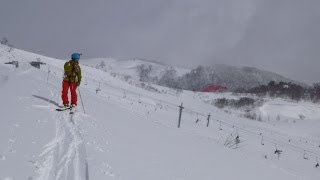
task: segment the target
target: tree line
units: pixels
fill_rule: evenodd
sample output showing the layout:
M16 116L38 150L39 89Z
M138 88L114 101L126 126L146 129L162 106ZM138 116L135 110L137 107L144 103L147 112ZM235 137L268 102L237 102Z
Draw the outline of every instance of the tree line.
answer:
M267 84L268 85L263 85L259 86L246 90L239 91L240 93L242 92L254 94L260 96L264 96L277 97L286 98L297 101L306 100L308 100L314 102L319 102L320 98L320 83L315 83L311 86L310 87L306 87L290 82L278 82L272 81Z
M180 89L196 91L200 91L203 87L209 84L210 84L209 76L206 72L204 67L200 66L181 76L177 76L177 71L172 67L167 68L162 74L161 77L156 76L152 76L152 72L153 66L151 65L147 65L144 64L137 66L137 71L139 78L140 81L154 83L163 86L170 87L168 88Z

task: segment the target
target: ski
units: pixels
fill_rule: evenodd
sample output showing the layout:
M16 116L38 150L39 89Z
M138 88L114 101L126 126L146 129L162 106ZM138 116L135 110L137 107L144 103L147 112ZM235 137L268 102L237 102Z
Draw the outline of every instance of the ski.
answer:
M60 112L63 111L70 110L69 114L74 114L76 110L76 108L71 106L72 107L68 107L58 108L55 110Z
M73 107L68 107L66 108L57 108L56 111L62 111L71 110L72 108Z

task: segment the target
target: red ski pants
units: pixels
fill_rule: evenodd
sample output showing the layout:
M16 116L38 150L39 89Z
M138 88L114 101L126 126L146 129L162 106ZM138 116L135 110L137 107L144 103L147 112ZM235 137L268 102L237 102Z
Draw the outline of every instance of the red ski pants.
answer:
M63 102L63 104L69 104L68 95L68 91L70 87L71 97L71 104L77 105L77 95L76 90L78 86L76 83L72 83L67 81L63 81L62 88L62 97L61 95Z

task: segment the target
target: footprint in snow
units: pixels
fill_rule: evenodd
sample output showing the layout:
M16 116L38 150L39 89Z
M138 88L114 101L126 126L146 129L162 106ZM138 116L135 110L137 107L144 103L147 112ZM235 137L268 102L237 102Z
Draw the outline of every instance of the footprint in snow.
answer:
M33 107L41 109L50 109L51 107L47 105L32 105L32 107Z
M97 151L104 152L104 150L100 147L96 147L95 150Z
M3 180L14 180L14 178L12 177L7 177L3 178Z

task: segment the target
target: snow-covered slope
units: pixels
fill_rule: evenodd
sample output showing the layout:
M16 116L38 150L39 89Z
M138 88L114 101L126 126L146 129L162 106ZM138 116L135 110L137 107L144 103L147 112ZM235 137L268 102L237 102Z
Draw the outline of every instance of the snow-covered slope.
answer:
M242 179L246 180L255 179L277 180L290 179L320 179L320 169L315 167L319 151L320 134L318 130L320 118L317 113L318 105L307 103L297 103L271 99L259 110L272 117L270 121L265 119L261 122L253 121L238 117L235 113L226 113L207 103L210 100L221 97L236 98L230 94L215 94L195 93L187 91L180 92L155 85L146 85L131 79L125 79L88 66L82 66L84 81L80 88L84 107L80 104L75 114L70 116L68 112L60 112L54 111L61 102L60 97L64 61L46 57L16 49L9 53L5 46L0 46L0 167L0 179L59 180L64 179L89 180L121 179L125 180L162 179ZM38 59L47 64L38 69L30 66L29 62ZM177 129L179 110L178 105L183 104L181 127ZM229 140L239 136L240 144L230 147ZM19 69L3 63L13 60L19 61ZM299 110L306 118L302 120L297 116ZM282 150L281 156L274 154L276 148ZM274 116L279 114L284 117L275 121ZM211 114L209 124L207 128L207 116ZM264 145L261 145L262 136ZM298 108L289 109L294 106Z

